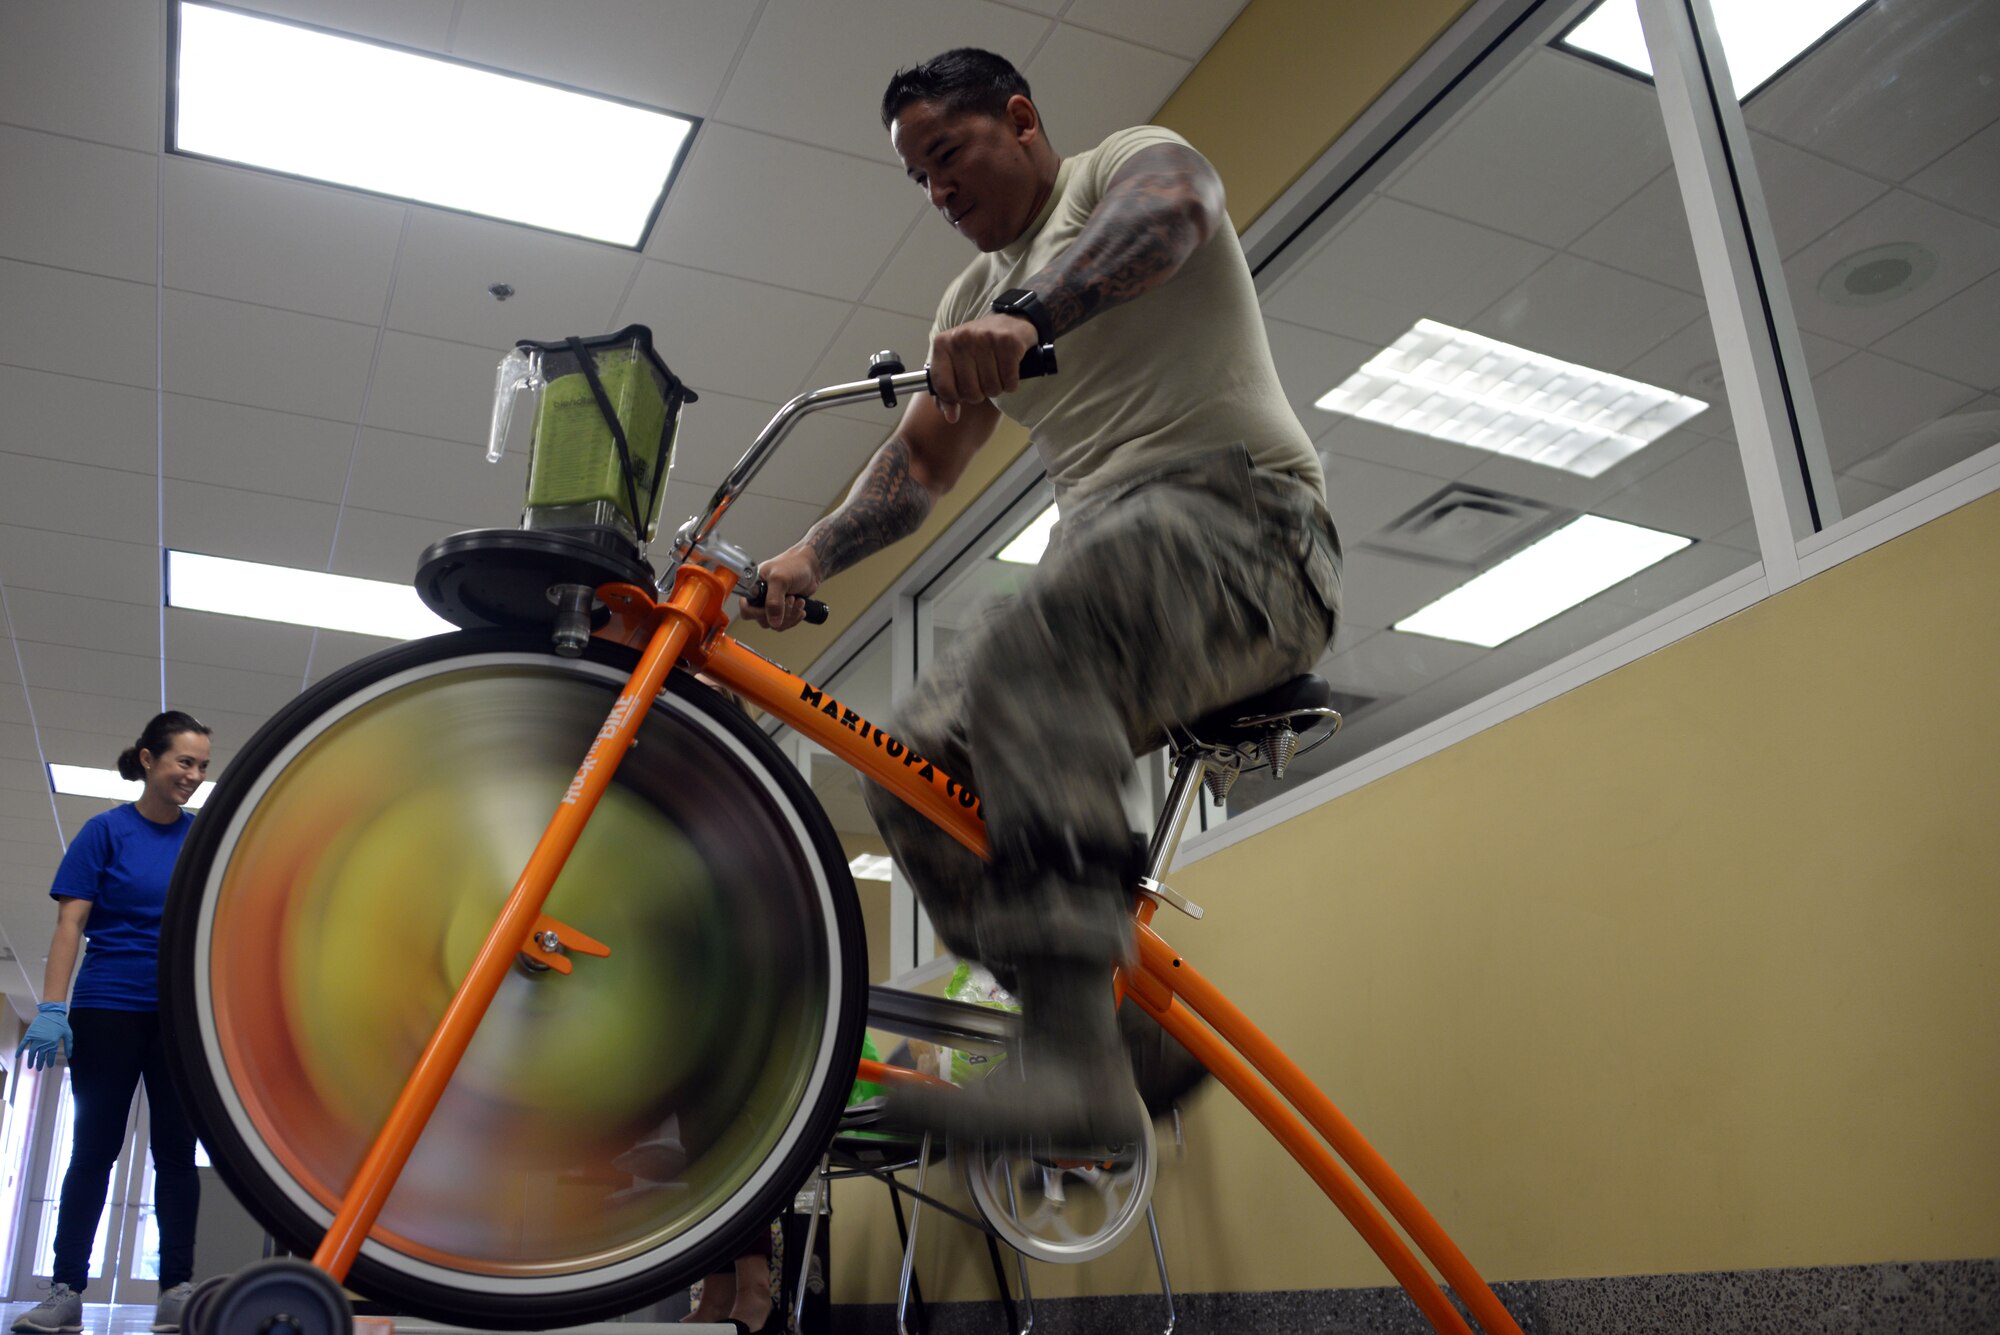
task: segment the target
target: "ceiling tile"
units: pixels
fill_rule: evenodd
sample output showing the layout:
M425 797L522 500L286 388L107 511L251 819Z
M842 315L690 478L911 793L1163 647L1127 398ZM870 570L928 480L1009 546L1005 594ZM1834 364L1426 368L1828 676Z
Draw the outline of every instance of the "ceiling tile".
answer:
M1366 637L1358 645L1336 655L1328 665L1329 677L1339 689L1365 695L1407 696L1485 656L1479 647L1433 637L1386 630Z
M35 699L39 716L43 692L52 688L124 699L157 700L160 687L160 662L156 643L127 646L140 652L115 652L97 648L25 640L18 643L24 673Z
M1064 155L1085 152L1116 130L1148 123L1193 67L1191 61L1063 23L1022 71L1034 88L1036 105L1043 112L1050 141Z
M317 684L341 669L363 659L396 647L396 642L377 637L322 630L316 634L312 650L309 671L311 682Z
M46 797L40 799L40 811L18 816L0 817L0 843L31 843L46 840L52 844L57 840L57 823Z
M1426 317L1463 327L1478 313L1540 266L1552 252L1511 236L1379 195L1361 206L1329 243L1284 281L1264 303L1267 315L1385 347Z
M1692 538L1705 539L1727 531L1751 517L1740 454L1734 445L1724 441L1704 440L1675 459L1590 507L1594 514Z
M1653 90L1642 82L1559 52L1542 48L1524 62L1470 114L1461 118L1389 187L1393 197L1548 245L1561 246L1581 235L1671 164L1663 124Z
M1664 172L1567 247L1570 252L1696 295L1702 294L1699 273L1676 178L1671 170Z
M235 6L340 32L435 52L446 50L455 0L239 0L230 0Z
M1836 490L1843 517L1851 517L1857 515L1895 494L1898 489L1879 485L1856 477L1851 474L1840 474L1836 476Z
M824 412L800 421L753 484L758 492L782 499L809 503L817 514L845 496L858 473L880 447L895 419L885 408L883 424L874 425Z
M610 331L620 300L640 260L634 252L490 220L420 208L412 209L389 309L389 328L489 348L491 364L518 340L554 341L571 336L589 336ZM504 303L495 299L487 289L502 281L516 290Z
M0 259L0 309L8 313L0 325L0 362L147 388L156 385L155 341L156 286Z
M745 452L778 410L779 404L709 390L683 412L665 504L669 517L681 515L703 504L712 489ZM780 458L786 454L786 446L780 445Z
M6 41L0 43L0 120L153 153L165 142L161 6L137 6L130 0L9 0L5 8ZM71 53L87 53L87 77L72 58Z
M262 562L309 570L324 569L332 540L336 509L334 505L263 493L170 479L165 485L165 537L168 548L234 559Z
M346 478L355 434L353 425L213 400L167 394L164 400L164 470L166 477L337 504Z
M466 527L446 520L421 518L350 507L342 515L331 568L333 573L408 585L414 580L423 551L434 542Z
M1481 313L1468 328L1534 351L1600 369L1619 368L1683 328L1706 308L1700 298L1567 254L1559 255Z
M169 155L164 162L164 279L170 288L373 326L381 321L406 208L400 204L244 168Z
M973 46L995 51L1021 66L1051 27L1047 19L981 0L769 0L722 98L716 116L730 123L850 152L892 164L896 161L879 120L879 99L894 72L952 47Z
M2000 444L2000 398L1990 397L1957 406L1946 414L1922 426L1857 463L1840 476L1840 493L1844 502L1853 489L1848 482L1865 483L1889 491L1900 490Z
M1864 346L1960 292L2000 267L2000 230L1901 190L1891 191L1785 262L1784 268L1795 313L1803 328L1851 344ZM1819 294L1821 279L1839 262L1859 252L1891 242L1917 243L1936 256L1937 270L1921 286L1896 298L1862 306L1836 304Z
M369 427L484 446L490 428L495 368L501 355L499 350L387 330L382 336L374 377L367 398L366 423Z
M626 304L626 317L651 325L662 355L681 377L699 390L713 389L750 398L771 398L796 386L822 355L849 308L831 299L648 260Z
M180 608L166 608L164 615L166 653L169 663L238 666L262 672L288 674L296 680L303 669L313 630L295 625Z
M1460 567L1416 562L1355 546L1346 549L1343 573L1343 615L1362 627L1382 629L1422 608L1472 577L1470 572Z
M342 421L352 422L361 409L376 334L371 327L171 290L164 294L162 354L165 389L172 392Z
M1876 342L1873 350L1894 359L1980 388L2000 388L2000 273L1985 278Z
M1814 391L1830 457L1836 471L1844 471L1862 459L1898 441L1939 416L1978 397L1978 392L1863 350L1814 379Z
M1986 128L1912 178L1906 188L1960 212L1970 214L1990 223L2000 225L2000 173L1992 165L2000 159L2000 119Z
M8 185L0 195L0 253L11 258L148 283L156 277L158 251L155 225L157 155L0 125L0 176Z
M0 401L8 406L3 448L11 452L150 473L157 469L157 397L152 389L115 385L45 372L0 366Z
M1752 135L1756 170L1782 256L1790 255L1816 239L1885 192L1887 185L1769 136Z
M115 539L125 539L157 533L157 479L144 474L22 455L0 455L7 485L0 488L0 525L17 525L32 529Z
M1309 432L1338 415L1313 407L1315 401L1339 385L1381 350L1382 346L1325 333L1299 325L1266 318L1265 327L1271 354L1288 401Z
M932 207L920 205L913 225L882 273L864 297L868 305L921 318L928 325L934 318L945 290L976 256L978 252L959 236Z
M58 594L10 585L7 590L7 607L18 639L110 653L151 655L157 660L160 644L160 610L156 602L138 604L76 594ZM7 657L8 677L13 677L11 654Z
M515 526L519 522L528 471L528 455L519 451L489 464L481 447L369 428L362 433L346 495L348 506L447 522L458 528Z
M855 475L881 444L895 418L884 409L884 423L875 425L823 412L800 419L753 481L759 494L812 504L822 510L844 495ZM776 405L719 394L706 395L690 414L670 484L665 528L706 504L710 494L778 409ZM697 423L694 412L704 413Z
M823 356L797 387L798 391L861 380L876 352L896 351L910 370L922 368L928 361L930 320L864 307L856 307ZM897 419L899 414L881 404L879 399L871 399L831 411L875 426L884 435Z
M1444 479L1458 478L1492 457L1488 452L1352 417L1314 412L1308 424L1329 418L1334 424L1315 439L1323 455L1330 452Z
M822 513L823 505L782 499L750 491L739 498L720 527L721 536L759 560L775 555L799 540Z
M1549 505L1561 510L1591 509L1599 500L1633 483L1675 459L1704 438L1685 430L1671 433L1645 446L1596 478L1585 478L1568 471L1511 457L1489 454L1476 466L1459 477L1458 481Z
M1991 77L2000 48L2000 6L1977 0L1966 4L1872 4L1802 62L1759 93L1743 108L1747 125L1886 181L1900 181L1939 158L2000 117L2000 82Z
M1670 606L1755 563L1755 557L1743 551L1699 541L1592 598L1507 642L1504 649L1529 656L1537 666L1550 663L1602 640L1606 636Z
M487 65L690 115L706 115L757 10L739 0L681 0L667 8L652 0L595 0L589 5L552 6L541 0L470 0L459 8L453 51L460 56Z
M159 606L162 564L159 547L154 542L132 543L129 539L114 541L77 533L27 528L0 522L0 571L9 591L24 588ZM149 524L144 536L152 536Z
M899 170L876 162L713 122L704 129L655 229L646 253L653 258L848 300L858 299L884 265L902 236L916 192Z
M300 692L300 679L296 673L271 673L236 667L168 661L167 668L167 698L215 727L212 718L219 709L237 714L269 717ZM239 745L248 738L240 735L236 740Z
M1132 41L1168 51L1192 61L1204 55L1244 8L1244 0L1076 0L1062 12L1065 23L1096 29Z
M1325 469L1328 507L1343 545L1351 546L1361 543L1423 502L1446 484L1436 477L1329 452L1320 456Z
M49 762L110 767L123 749L131 745L145 721L159 710L159 682L156 662L149 679L135 680L128 693L112 694L71 690L42 685L33 685L34 702L41 736Z

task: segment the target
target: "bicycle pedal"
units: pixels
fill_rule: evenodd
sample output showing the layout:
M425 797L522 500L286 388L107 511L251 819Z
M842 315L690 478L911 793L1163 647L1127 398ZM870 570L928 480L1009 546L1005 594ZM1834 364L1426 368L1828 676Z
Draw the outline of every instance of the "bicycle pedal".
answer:
M1139 891L1157 902L1175 908L1192 919L1199 920L1205 916L1202 907L1180 894L1164 883L1151 877L1139 877Z

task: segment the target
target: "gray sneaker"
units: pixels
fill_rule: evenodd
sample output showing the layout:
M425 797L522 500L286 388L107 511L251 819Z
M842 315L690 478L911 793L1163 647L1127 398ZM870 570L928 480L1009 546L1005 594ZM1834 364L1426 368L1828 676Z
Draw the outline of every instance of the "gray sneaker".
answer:
M54 1283L46 1299L15 1320L11 1328L15 1332L29 1333L52 1332L81 1332L82 1296L64 1283Z
M158 1299L151 1330L155 1332L178 1332L181 1328L183 1311L193 1292L193 1285L187 1281L161 1292Z

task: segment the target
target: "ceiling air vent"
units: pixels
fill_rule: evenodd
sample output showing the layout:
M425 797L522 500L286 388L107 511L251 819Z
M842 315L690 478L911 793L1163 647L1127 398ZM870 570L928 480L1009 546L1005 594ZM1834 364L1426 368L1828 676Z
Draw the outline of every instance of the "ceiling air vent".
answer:
M1481 569L1554 527L1568 513L1533 500L1461 484L1452 484L1403 515L1367 541L1367 546L1416 560Z

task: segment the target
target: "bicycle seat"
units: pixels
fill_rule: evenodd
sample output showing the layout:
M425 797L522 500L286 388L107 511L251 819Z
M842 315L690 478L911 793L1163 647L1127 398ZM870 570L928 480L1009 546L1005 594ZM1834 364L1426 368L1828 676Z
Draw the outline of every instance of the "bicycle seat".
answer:
M1304 674L1247 698L1208 713L1186 726L1185 730L1201 743L1218 746L1254 745L1262 741L1267 723L1290 717L1293 730L1301 733L1325 717L1319 711L1331 709L1333 694L1329 682L1315 674Z

